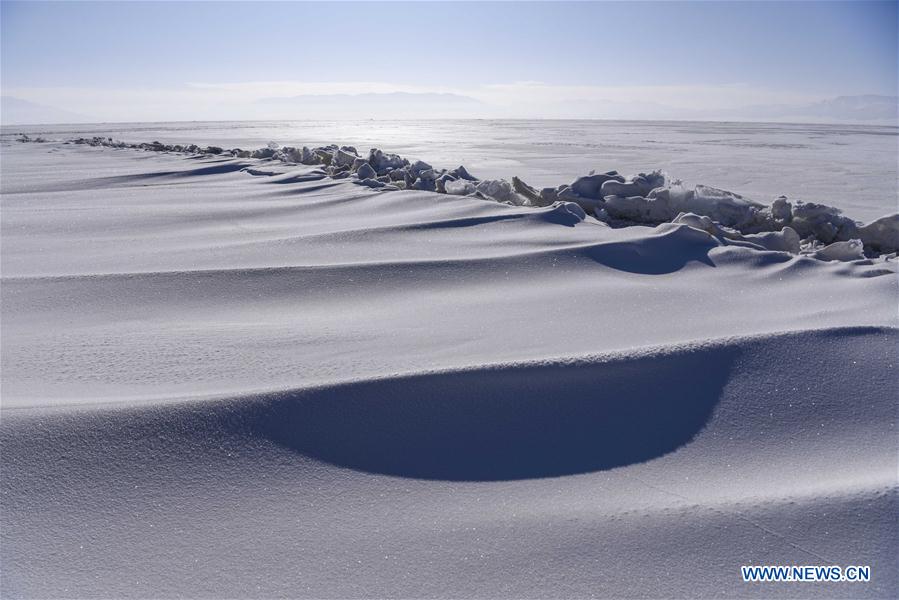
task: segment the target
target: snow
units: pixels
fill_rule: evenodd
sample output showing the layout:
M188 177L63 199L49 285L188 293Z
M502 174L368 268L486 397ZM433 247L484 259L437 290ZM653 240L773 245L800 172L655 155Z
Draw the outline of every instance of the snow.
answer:
M765 204L786 193L794 204L799 201L840 207L851 219L867 222L897 211L899 199L899 175L896 152L899 129L894 126L835 125L822 124L709 122L456 120L400 121L366 119L358 121L299 121L113 124L1 128L4 134L24 132L54 140L99 135L132 142L155 140L172 144L196 143L203 146L258 148L273 140L283 146L316 146L351 140L356 148L381 148L443 166L463 164L481 179L507 179L519 176L537 189L571 182L592 170L601 174L613 168L624 174L661 170L683 180L687 189L705 183Z
M859 236L864 245L881 252L885 253L896 252L899 248L897 241L899 238L899 213L882 217L858 228Z
M850 261L864 259L863 249L861 240L854 239L849 241L835 242L821 249L814 252L814 257L825 260Z
M476 187L472 182L462 179L451 181L444 182L445 191L447 194L454 195L467 195L472 194L476 191Z
M714 229L703 222L700 228L716 236L747 242L740 234L754 235L755 247L766 248L769 242L782 252L794 248L794 242L786 243L775 235L767 236L758 234L785 232L789 238L801 237L800 251L824 259L829 254L817 252L818 245L859 241L862 257L882 255L899 246L899 229L890 218L899 217L897 213L868 226L845 217L836 207L800 202L794 206L782 195L768 207L734 193L703 184L687 190L679 180L672 181L659 170L623 178L615 170L597 176L592 172L572 183L538 191L519 178L480 181L461 166L453 171L439 170L420 160L412 161L388 154L390 162L402 163L402 167L382 167L383 151L373 148L366 159L360 157L355 147L332 144L308 150L304 145L302 152L292 147L281 148L274 142L249 154L240 149L163 144L157 141L132 144L98 136L69 140L64 143L120 149L135 149L166 153L173 152L208 156L229 155L238 159L245 156L291 164L323 164L322 173L336 180L355 175L359 185L384 191L403 189L471 196L514 206L545 207L560 201L573 203L600 221L616 227L673 222L684 214L705 217L712 221ZM47 143L44 139L21 134L15 138L19 143ZM238 165L240 169L257 175L259 169ZM867 248L861 240L861 228L871 243ZM473 185L458 184L445 186L457 180L471 181ZM835 249L830 254L848 256L845 251ZM381 168L380 174L369 161Z
M523 207L450 192L470 186L507 192L501 177L469 181L455 169L444 193L367 188L354 160L329 176L330 165L224 155L195 155L60 143L22 143L2 142L2 418L0 422L2 595L6 597L847 597L895 597L899 531L896 524L897 266L889 257L859 258L859 241L807 244L788 219L821 228L841 215L792 202L763 207L775 231L743 232L689 209L658 225L609 226L573 202ZM869 584L758 585L741 583L739 567L750 564L870 564L874 578ZM706 189L699 197L739 211L756 205ZM366 163L387 179L407 164L390 158ZM893 218L857 229L889 240ZM338 154L336 147L291 155Z

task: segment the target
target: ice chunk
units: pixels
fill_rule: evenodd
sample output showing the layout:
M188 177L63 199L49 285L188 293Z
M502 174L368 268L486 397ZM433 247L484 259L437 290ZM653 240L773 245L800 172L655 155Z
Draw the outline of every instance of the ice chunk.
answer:
M423 191L436 191L436 184L434 179L424 178L420 177L414 181L410 188Z
M343 149L338 149L334 155L334 164L339 167L348 166L346 167L351 167L356 159L359 158L354 154L349 152Z
M512 186L514 191L528 200L528 203L534 206L545 206L544 202L539 192L517 177L512 177Z
M895 213L880 218L870 223L859 228L859 235L866 248L869 247L874 251L886 254L899 251L899 213Z
M441 175L435 169L431 168L432 169L428 169L420 171L418 175L422 179L431 181L435 181Z
M558 200L558 188L550 187L544 187L540 191L541 202L545 205L550 205Z
M770 211L774 219L788 223L792 220L792 205L790 204L785 196L780 196L772 203Z
M377 178L377 174L374 168L366 162L358 168L356 173L358 178L361 180L369 179L373 179Z
M507 202L516 205L523 205L522 199L514 192L510 183L504 180L484 180L477 184L476 191L480 192L484 196L499 202Z
M725 228L714 222L711 218L690 213L681 213L671 222L684 224L706 232L722 241L727 240L738 242L746 242L767 250L787 252L797 255L800 251L800 239L797 233L791 227L784 227L780 232L768 232L756 234L742 235L737 231Z
M740 236L740 239L757 245L768 250L777 251L788 252L792 254L799 254L800 250L800 238L796 231L790 227L785 227L779 232L769 232Z
M446 182L455 181L456 178L448 173L444 173L435 180L436 190L440 193L446 193L445 186Z
M632 178L628 181L623 181L620 177L616 179L611 179L602 184L600 192L601 197L611 196L632 197L646 197L652 190L665 186L665 177L659 170L648 174L642 173Z
M448 172L458 179L462 179L470 181L477 181L477 179L468 172L464 166L460 165L460 166Z
M275 153L275 149L268 147L255 150L252 154L252 158L263 159L269 158L273 157Z
M400 156L395 154L383 153L380 149L374 148L370 150L368 162L379 174L383 174L388 169L398 169L403 167L407 162Z
M601 190L603 185L609 181L623 183L625 179L613 172L601 174L595 174L579 177L569 186L574 193L585 198L598 200L604 198Z
M603 208L604 204L602 199L588 198L577 194L571 186L561 186L556 190L555 197L556 200L561 201L574 202L583 208L586 212L591 213Z
M685 192L674 187L670 188L668 192L670 205L672 212L691 212L709 217L723 225L731 227L737 227L754 221L755 215L764 206L732 192L703 185L697 185L694 190ZM663 190L654 190L657 197Z
M640 223L649 223L658 224L670 220L671 211L665 196L650 198L646 198L638 196L626 197L611 195L606 197L604 208L611 217ZM616 182L607 182L612 184L621 185Z
M415 177L418 177L421 172L424 171L431 170L433 166L423 161L417 160L408 167L408 171Z
M474 193L476 190L475 184L470 181L462 179L451 181L446 181L444 184L446 193L452 195L468 195Z
M407 174L406 169L399 168L389 171L388 175L392 181L405 181Z
M372 178L360 179L362 180L354 181L359 185L366 186L372 188L382 188L386 186L385 183Z
M563 217L572 225L578 222L583 222L586 218L586 213L580 205L570 202L557 202L552 205L552 212L558 216Z
M836 260L839 261L851 261L864 258L862 241L858 239L851 239L853 240L834 242L821 249L814 252L813 256L818 259L830 261Z
M678 216L673 219L672 223L681 223L700 230L705 231L714 235L718 235L719 229L709 217L699 215L692 213L679 213Z
M820 204L799 202L793 207L791 225L803 239L811 236L825 244L835 241L845 241L859 237L859 232L855 222L841 215L841 211L836 208Z
M315 157L317 158L319 163L326 165L331 165L333 158L333 154L328 150L324 148L317 148L313 150L313 152Z
M307 165L318 164L318 160L314 153L307 147L303 146L301 150L300 163Z

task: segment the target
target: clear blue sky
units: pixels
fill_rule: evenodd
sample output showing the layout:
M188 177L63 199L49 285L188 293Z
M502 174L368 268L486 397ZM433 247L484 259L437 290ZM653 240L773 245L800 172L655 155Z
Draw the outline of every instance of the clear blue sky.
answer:
M813 95L897 94L897 2L815 2L475 3L358 3L116 2L12 2L2 1L2 84L4 91L64 88L135 90L179 89L190 83L305 82L360 81L463 89L533 80L551 86L709 86L738 84L757 89Z

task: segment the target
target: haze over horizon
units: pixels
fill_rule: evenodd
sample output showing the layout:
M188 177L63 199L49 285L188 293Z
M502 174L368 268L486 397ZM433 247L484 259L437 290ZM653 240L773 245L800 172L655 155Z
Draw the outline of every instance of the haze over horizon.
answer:
M441 3L340 2L324 3L59 3L2 2L2 84L4 124L39 122L356 118L592 118L858 121L895 124L897 101L897 2L646 3Z

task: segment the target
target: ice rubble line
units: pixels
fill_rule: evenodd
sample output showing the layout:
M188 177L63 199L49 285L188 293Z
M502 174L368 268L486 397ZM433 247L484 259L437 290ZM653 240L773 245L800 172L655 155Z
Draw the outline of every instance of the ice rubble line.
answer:
M548 207L558 202L575 204L584 212L611 226L650 225L672 222L702 229L723 243L751 245L760 249L808 254L824 260L852 260L897 252L899 248L899 213L890 214L867 224L862 224L842 215L840 209L816 203L791 202L783 195L766 206L731 192L704 185L689 189L660 171L641 173L626 178L615 171L587 174L571 183L537 190L515 176L511 180L479 180L461 166L451 170L437 169L420 160L414 161L374 148L364 157L353 146L281 147L274 143L256 150L229 149L213 146L166 144L158 142L132 144L101 137L73 139L71 143L166 152L219 155L322 166L326 174L335 179L352 178L354 183L383 191L407 189L468 196L519 206ZM568 211L578 214L582 211L570 205ZM22 135L21 141L37 141Z

